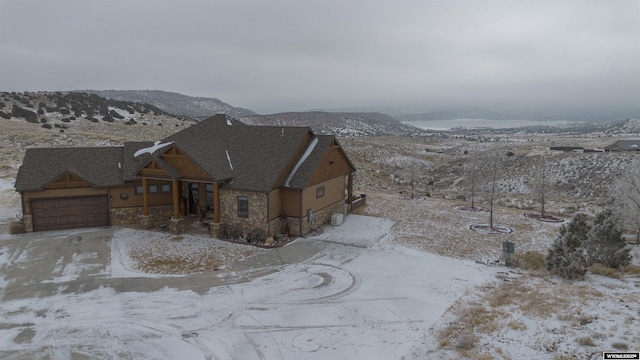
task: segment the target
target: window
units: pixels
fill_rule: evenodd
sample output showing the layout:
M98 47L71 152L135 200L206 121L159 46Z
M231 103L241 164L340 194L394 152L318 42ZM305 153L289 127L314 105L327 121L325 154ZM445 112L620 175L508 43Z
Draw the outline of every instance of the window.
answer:
M138 195L142 195L143 193L143 186L141 185L136 185L135 188L135 194Z
M325 187L323 186L316 188L316 197L319 198L324 196L325 194Z
M238 217L248 218L249 207L248 198L247 196L238 196L237 199L238 213Z
M158 185L154 184L150 185L149 184L148 189L149 193L152 194L158 193Z
M164 193L171 193L171 184L162 184L160 188L161 192Z

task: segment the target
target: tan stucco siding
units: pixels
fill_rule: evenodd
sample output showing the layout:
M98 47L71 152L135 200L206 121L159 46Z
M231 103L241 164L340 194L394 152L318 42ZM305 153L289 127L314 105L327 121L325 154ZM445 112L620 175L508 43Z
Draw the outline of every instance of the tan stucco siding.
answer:
M345 185L344 186L345 176L340 176L307 188L303 191L303 216L306 216L308 209L312 209L315 212L344 199ZM324 187L324 196L317 197L317 189L323 187Z
M327 149L321 160L310 179L307 186L312 186L337 177L343 175L349 174L352 170L351 166L344 154L338 146L333 146Z
M300 198L300 191L295 189L283 188L281 191L281 199L282 214L287 216L301 217Z
M280 217L282 213L282 198L280 189L274 189L269 194L269 220L274 219Z
M111 202L111 208L134 207L143 206L143 194L135 195L135 186L142 185L142 182L137 182L129 186L117 187L110 188ZM149 206L173 204L171 192L165 193L159 192L154 194L148 194ZM170 181L148 180L148 185L157 185L160 192L161 185L169 184L172 186Z

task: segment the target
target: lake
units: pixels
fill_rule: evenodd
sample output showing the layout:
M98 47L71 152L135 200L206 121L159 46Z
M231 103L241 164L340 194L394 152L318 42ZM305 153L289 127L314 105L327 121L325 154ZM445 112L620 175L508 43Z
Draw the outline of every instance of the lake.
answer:
M567 124L570 122L564 121L541 121L519 120L502 120L480 119L455 119L453 120L441 120L419 121L406 121L402 123L425 129L434 130L448 130L453 128L462 127L470 129L483 128L491 128L495 129L506 128L514 128L534 126L554 126Z

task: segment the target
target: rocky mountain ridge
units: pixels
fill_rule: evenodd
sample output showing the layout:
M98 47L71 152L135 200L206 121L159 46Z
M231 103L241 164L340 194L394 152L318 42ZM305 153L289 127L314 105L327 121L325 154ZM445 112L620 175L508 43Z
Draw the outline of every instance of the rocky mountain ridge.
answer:
M200 120L214 115L223 113L236 118L245 116L256 115L253 111L246 109L232 106L216 98L197 97L193 97L177 93L157 90L80 90L83 92L94 94L109 99L136 102L150 104L157 107L170 114L188 117L195 120Z
M311 111L309 112L292 112L267 115L257 115L240 118L240 121L249 125L294 126L306 126L310 127L315 131L322 134L333 134L337 136L347 137L360 136L377 136L394 135L406 136L422 134L426 134L427 131L402 123L386 114L376 113L337 113L317 111Z

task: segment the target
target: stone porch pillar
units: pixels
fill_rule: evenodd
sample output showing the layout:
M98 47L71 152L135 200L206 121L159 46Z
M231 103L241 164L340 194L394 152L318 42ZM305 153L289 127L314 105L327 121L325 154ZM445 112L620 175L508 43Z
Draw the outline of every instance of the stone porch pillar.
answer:
M185 232L185 226L183 217L178 219L170 219L169 222L169 230L174 234L180 234Z
M153 227L153 216L146 214L148 215L139 215L140 223L144 229L148 229Z

